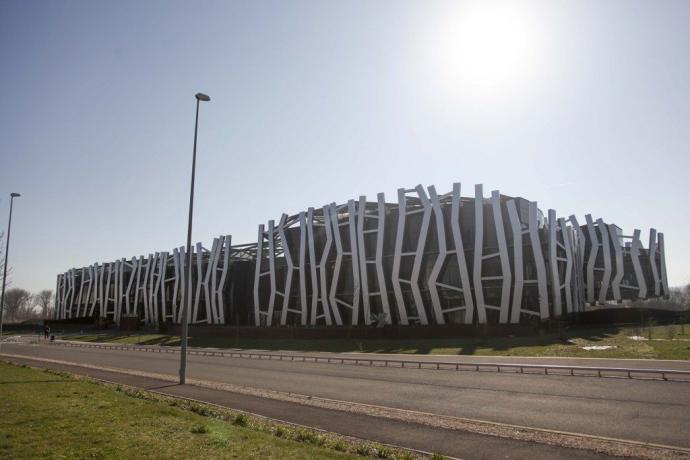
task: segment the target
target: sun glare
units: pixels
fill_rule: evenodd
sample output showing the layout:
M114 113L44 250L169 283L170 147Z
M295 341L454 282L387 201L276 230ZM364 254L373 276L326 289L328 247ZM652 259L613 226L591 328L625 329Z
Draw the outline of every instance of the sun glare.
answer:
M437 41L437 59L440 73L445 83L465 94L480 96L494 95L519 90L534 71L537 63L537 49L539 45L535 30L536 24L524 2L503 2L483 1L466 4L446 19L439 29L440 36Z

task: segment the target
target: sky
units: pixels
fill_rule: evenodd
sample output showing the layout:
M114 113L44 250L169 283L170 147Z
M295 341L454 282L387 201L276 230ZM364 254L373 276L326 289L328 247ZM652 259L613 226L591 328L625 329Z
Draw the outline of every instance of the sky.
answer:
M0 0L0 224L6 226L10 191L23 194L15 202L10 253L11 285L34 291L54 288L56 275L73 267L170 249L186 241L189 182L194 126L195 92L209 93L211 101L201 105L193 239L209 246L213 236L232 234L234 244L255 242L258 224L312 207L385 192L387 201L395 202L397 188L434 185L443 194L461 181L463 195L472 196L474 184L538 202L540 209L553 208L562 216L591 214L623 228L625 235L640 227L646 247L650 226L665 233L669 284L690 283L690 184L690 2L686 1L390 1L66 1Z

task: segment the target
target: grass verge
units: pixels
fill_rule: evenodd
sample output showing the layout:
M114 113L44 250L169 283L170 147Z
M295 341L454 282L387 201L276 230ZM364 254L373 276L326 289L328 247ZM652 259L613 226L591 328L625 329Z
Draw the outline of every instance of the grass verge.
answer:
M534 336L437 339L378 340L370 339L318 339L310 340L288 339L254 339L230 337L208 337L194 336L191 328L190 346L202 347L235 348L273 350L392 353L409 354L434 354L492 356L553 357L633 358L654 359L690 360L690 324L637 327L619 327L573 328L558 332ZM115 332L76 335L68 338L72 340L150 345L179 345L179 336L160 334L123 334ZM604 349L584 349L592 346L611 347Z
M406 459L420 458L416 454L373 443L271 421L264 418L210 405L160 395L119 385L105 384L59 372L40 370L0 362L0 414L0 458L111 458L118 459L141 458L204 458L341 459L363 457Z

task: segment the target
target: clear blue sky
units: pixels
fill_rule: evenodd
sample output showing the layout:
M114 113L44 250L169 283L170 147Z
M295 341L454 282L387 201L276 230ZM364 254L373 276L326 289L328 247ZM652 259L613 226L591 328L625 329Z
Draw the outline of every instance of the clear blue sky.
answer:
M168 249L184 243L196 91L213 97L201 110L194 239L209 243L214 236L231 232L236 243L255 241L257 224L309 207L384 191L391 202L398 187L435 184L441 192L449 191L453 181L462 181L464 195L471 195L473 184L538 201L542 209L554 208L562 215L591 213L624 228L626 235L641 227L645 242L651 225L666 233L670 285L690 282L690 184L690 1L559 1L492 3L452 1L181 1L58 1L3 0L0 4L0 224L6 225L10 191L23 193L16 202L10 259L13 285L33 290L54 287L56 274L72 267Z

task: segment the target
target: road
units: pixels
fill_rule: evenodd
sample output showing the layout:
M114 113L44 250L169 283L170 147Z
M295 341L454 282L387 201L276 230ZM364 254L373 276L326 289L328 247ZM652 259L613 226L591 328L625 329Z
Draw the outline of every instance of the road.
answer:
M413 411L544 429L690 448L687 430L690 425L690 383L566 376L461 372L337 365L197 356L191 355L188 364L190 378L317 397ZM44 359L171 375L177 375L179 355L67 347L37 344L2 344L2 353ZM512 456L522 457L516 452L528 452L527 446L513 445ZM328 423L304 423L332 430L332 421ZM285 408L282 419L289 419L294 410ZM544 458L561 456L545 450ZM236 396L233 408L244 398ZM471 458L467 451L453 452ZM655 367L655 363L650 361L643 367ZM576 451L569 449L571 459ZM679 363L674 368L687 368ZM660 367L669 367L667 362ZM274 408L280 404L272 402Z

